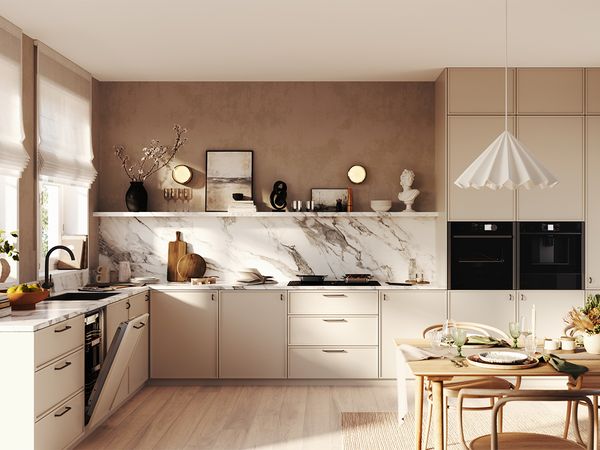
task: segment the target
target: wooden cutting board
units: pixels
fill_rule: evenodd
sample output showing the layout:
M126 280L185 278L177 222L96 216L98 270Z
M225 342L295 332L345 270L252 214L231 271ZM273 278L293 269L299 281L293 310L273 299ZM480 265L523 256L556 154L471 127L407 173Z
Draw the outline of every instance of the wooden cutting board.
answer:
M179 261L177 265L177 271L179 276L183 277L185 282L191 278L199 278L203 277L206 271L206 263L204 259L199 255L194 253L190 253L182 257Z
M187 243L181 239L181 232L177 230L176 235L176 240L169 242L168 247L168 255L167 276L167 280L171 282L187 281L187 279L178 274L177 265L180 259L187 254Z

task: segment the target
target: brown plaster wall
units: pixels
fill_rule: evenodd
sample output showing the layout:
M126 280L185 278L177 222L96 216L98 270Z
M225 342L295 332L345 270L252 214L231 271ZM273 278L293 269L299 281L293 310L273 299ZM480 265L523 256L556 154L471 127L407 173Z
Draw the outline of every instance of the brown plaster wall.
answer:
M426 82L234 82L100 82L94 90L95 114L95 161L99 170L98 211L125 211L124 194L128 186L128 180L113 152L113 145L125 144L130 155L137 156L143 146L153 138L159 138L163 143L172 142L172 124L177 123L188 128L188 141L176 158L176 162L189 165L194 169L192 210L204 210L205 149L254 149L254 181L255 197L259 210L268 210L268 197L275 181L281 179L288 183L288 200L309 200L311 187L346 187L351 185L345 173L352 164L363 164L367 169L367 181L354 187L355 211L368 211L370 199L394 199L393 211L401 209L397 198L400 174L404 168L412 168L416 174L415 187L422 191L414 206L419 211L434 210L434 84ZM161 188L178 186L171 180L169 171L164 169L146 181L150 210L167 210Z

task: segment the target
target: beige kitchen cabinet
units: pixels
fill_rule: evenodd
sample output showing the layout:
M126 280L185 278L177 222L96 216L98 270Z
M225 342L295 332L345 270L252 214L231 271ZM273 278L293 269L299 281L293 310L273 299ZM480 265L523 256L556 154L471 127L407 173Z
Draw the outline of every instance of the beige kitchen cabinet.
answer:
M558 178L559 184L551 189L520 189L517 194L518 214L518 220L523 221L563 220L584 221L584 119L580 117L518 117L518 139L543 163L546 168Z
M286 352L287 348L286 335L287 295L285 291L262 290L250 290L246 291L222 291L220 297L219 330L219 378L286 378Z
M151 344L151 378L195 379L217 378L218 298L217 291L206 291L199 289L194 290L181 290L151 291L150 308L152 321Z
M149 323L145 323L144 328L134 352L128 368L129 376L129 394L133 393L145 384L149 376ZM129 318L130 320L149 312L149 295L147 292L132 296L129 300L131 306L129 310Z
M469 115L502 115L505 111L505 72L503 68L449 68L448 73L448 114ZM508 69L508 113L514 113L514 69Z
M587 162L586 166L587 172L586 183L587 187L586 230L585 240L586 246L586 262L585 267L586 271L585 282L586 288L600 288L600 203L597 198L600 192L600 116L587 116Z
M517 114L522 115L550 115L583 114L584 96L584 70L579 68L525 68L517 70Z
M591 68L586 70L586 110L587 114L594 115L600 115L600 68Z
M504 129L504 118L495 116L450 116L448 121L448 216L450 221L514 220L515 212L515 195L513 191L502 189L493 191L489 189L461 189L453 183L462 173L498 136ZM513 123L511 118L509 124Z
M390 290L381 292L381 304L380 308L381 326L381 378L396 378L396 348L394 342L394 338L408 338L413 339L421 336L422 332L427 326L445 322L447 315L447 292L443 290Z
M129 312L130 304L127 299L117 302L109 304L106 308L105 320L106 338L107 345L106 349L107 353L111 345L119 325L123 322L127 322L129 319ZM119 407L128 396L129 392L129 375L128 370L126 370L122 379L111 409L115 409Z
M508 334L509 322L515 320L517 309L515 297L515 292L512 290L502 290L496 291L492 290L470 291L449 291L449 317L456 322L473 322L486 324L500 329Z
M583 306L585 295L585 291L581 290L521 290L517 292L518 300L518 318L524 316L530 319L531 315L532 305L536 305L536 339L542 339L546 337L551 338L556 338L562 336L566 325L564 319L572 308Z

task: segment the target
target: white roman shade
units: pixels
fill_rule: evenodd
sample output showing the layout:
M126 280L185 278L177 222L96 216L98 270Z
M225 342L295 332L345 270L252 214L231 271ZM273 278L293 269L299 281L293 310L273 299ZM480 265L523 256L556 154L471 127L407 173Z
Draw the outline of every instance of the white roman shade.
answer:
M29 157L23 145L24 133L22 118L21 44L22 35L21 30L0 17L0 158L0 176L8 176L19 178L27 165Z
M39 177L43 181L85 187L89 188L97 175L92 163L93 157L91 130L91 75L73 63L40 42L36 42L37 50L38 146Z

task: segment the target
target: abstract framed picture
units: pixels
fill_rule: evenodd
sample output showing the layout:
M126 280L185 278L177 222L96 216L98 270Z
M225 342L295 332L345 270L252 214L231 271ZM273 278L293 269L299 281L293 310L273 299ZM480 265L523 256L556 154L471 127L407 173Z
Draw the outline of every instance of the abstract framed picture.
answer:
M314 210L319 211L334 212L332 211L345 212L348 210L348 188L313 188L311 191L311 198L314 203Z
M253 196L253 150L206 150L206 175L205 210L215 212L226 212L233 199L232 195L240 192L245 200L251 200Z

